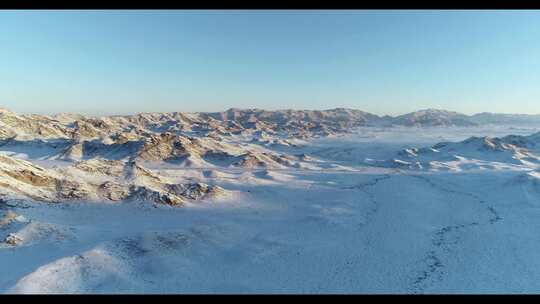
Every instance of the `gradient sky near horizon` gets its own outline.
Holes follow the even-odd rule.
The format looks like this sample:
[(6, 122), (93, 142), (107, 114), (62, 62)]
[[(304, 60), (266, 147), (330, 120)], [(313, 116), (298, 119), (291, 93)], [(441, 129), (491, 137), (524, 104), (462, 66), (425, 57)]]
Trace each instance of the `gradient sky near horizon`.
[(426, 108), (439, 108), (471, 114), (484, 111), (510, 113), (540, 113), (540, 11), (191, 11), (0, 11), (0, 105), (18, 112), (47, 114), (61, 112), (78, 112), (88, 114), (123, 114), (154, 111), (221, 111), (231, 107), (277, 109), (324, 109), (343, 107), (359, 109), (377, 114), (395, 115)]

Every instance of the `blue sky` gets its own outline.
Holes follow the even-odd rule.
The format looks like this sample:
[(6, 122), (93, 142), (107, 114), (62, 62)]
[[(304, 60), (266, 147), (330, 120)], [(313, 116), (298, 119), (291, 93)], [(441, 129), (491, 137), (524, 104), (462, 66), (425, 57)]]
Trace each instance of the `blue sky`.
[(540, 113), (540, 11), (0, 11), (0, 105), (24, 113), (80, 112), (88, 114), (121, 114), (152, 111), (220, 111), (232, 107), (278, 109), (325, 109), (337, 107), (355, 108), (379, 114), (395, 115), (425, 108), (442, 108), (470, 114), (485, 111), (512, 113)]

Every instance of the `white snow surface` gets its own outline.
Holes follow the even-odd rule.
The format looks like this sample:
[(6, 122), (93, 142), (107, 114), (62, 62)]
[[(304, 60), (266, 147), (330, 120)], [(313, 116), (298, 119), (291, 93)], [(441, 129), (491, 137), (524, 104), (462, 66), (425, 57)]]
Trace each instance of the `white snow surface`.
[[(458, 142), (473, 136), (531, 135), (539, 130), (501, 127), (435, 128), (423, 129), (395, 128), (361, 128), (353, 135), (307, 141), (298, 146), (275, 145), (275, 151), (309, 155), (309, 160), (297, 167), (275, 168), (189, 167), (171, 164), (148, 164), (146, 168), (176, 181), (194, 180), (220, 186), (237, 193), (231, 198), (177, 207), (139, 202), (107, 203), (46, 203), (28, 202), (0, 206), (0, 241), (9, 238), (15, 243), (3, 242), (0, 247), (0, 293), (331, 293), (540, 293), (540, 233), (540, 172), (535, 164), (504, 162), (491, 158), (433, 159), (432, 167), (415, 169), (370, 165), (393, 159), (396, 152), (413, 147), (429, 147), (439, 142)], [(64, 161), (44, 160), (40, 151), (17, 151), (4, 151), (31, 160), (34, 156), (50, 166), (62, 166)], [(2, 220), (9, 210), (18, 214)], [(455, 170), (438, 170), (437, 165)]]

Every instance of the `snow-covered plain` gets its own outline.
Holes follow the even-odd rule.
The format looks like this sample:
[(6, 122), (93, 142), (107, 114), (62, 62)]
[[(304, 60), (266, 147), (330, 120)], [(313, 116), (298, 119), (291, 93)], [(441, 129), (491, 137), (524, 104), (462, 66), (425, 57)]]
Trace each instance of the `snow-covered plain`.
[(534, 128), (470, 128), (406, 128), (362, 128), (354, 135), (314, 140), (303, 146), (274, 148), (296, 154), (305, 153), (311, 156), (319, 169), (209, 169), (176, 167), (172, 165), (147, 167), (163, 176), (181, 179), (194, 179), (235, 191), (230, 199), (178, 207), (140, 203), (69, 203), (53, 204), (24, 202), (9, 208), (18, 215), (14, 223), (0, 228), (1, 239), (13, 232), (23, 240), (18, 246), (1, 245), (0, 250), (0, 291), (7, 293), (533, 293), (540, 292), (540, 199), (540, 176), (534, 168), (494, 162), (487, 166), (459, 166), (460, 170), (412, 170), (370, 166), (370, 160), (385, 160), (404, 148), (429, 146), (444, 141), (460, 141), (472, 136), (531, 135), (539, 130)]

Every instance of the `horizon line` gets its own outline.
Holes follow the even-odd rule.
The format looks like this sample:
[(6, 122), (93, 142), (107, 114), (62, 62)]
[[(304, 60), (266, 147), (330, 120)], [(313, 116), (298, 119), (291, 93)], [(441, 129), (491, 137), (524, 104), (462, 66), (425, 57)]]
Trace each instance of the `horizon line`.
[(385, 114), (376, 114), (358, 108), (340, 107), (321, 109), (295, 109), (289, 108), (269, 110), (267, 109), (255, 107), (231, 107), (221, 111), (148, 111), (136, 112), (128, 114), (90, 114), (82, 112), (57, 112), (49, 114), (44, 114), (29, 112), (17, 112), (3, 106), (0, 106), (0, 111), (6, 111), (18, 114), (27, 115), (53, 116), (62, 115), (78, 115), (96, 117), (130, 116), (144, 114), (175, 113), (197, 114), (218, 113), (228, 112), (232, 110), (247, 111), (266, 111), (270, 112), (293, 111), (303, 111), (320, 112), (340, 110), (348, 110), (364, 112), (364, 113), (381, 117), (389, 116), (393, 118), (423, 111), (437, 111), (454, 113), (467, 116), (473, 116), (481, 114), (517, 115), (532, 116), (539, 116), (540, 113), (531, 114), (523, 113), (492, 112), (486, 111), (478, 112), (471, 114), (466, 114), (462, 112), (440, 108), (421, 108), (417, 110), (395, 115)]

